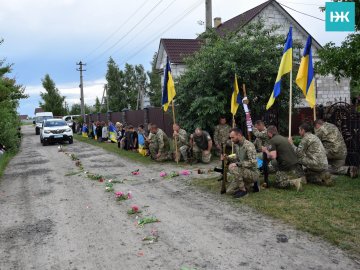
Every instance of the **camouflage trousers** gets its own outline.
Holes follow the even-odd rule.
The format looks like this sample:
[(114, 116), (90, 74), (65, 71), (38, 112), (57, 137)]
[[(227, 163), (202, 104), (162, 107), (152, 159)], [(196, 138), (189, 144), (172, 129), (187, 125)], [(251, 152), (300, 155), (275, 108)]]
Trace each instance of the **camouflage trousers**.
[(317, 160), (309, 158), (303, 158), (298, 162), (300, 162), (302, 166), (311, 171), (318, 172), (320, 173), (327, 170), (328, 169), (328, 165), (326, 164), (322, 164), (317, 161)]
[(326, 170), (318, 171), (309, 170), (305, 170), (305, 177), (307, 182), (320, 185), (326, 185), (331, 184), (332, 180), (331, 174)]
[(230, 171), (234, 178), (228, 186), (226, 190), (226, 193), (231, 195), (233, 194), (240, 189), (246, 188), (246, 190), (248, 190), (253, 186), (254, 182), (258, 180), (259, 176), (259, 171), (256, 170), (256, 171), (245, 168), (236, 167)]
[[(174, 156), (175, 160), (179, 160), (178, 161), (182, 160), (187, 161), (188, 159), (188, 152), (187, 154), (189, 147), (186, 145), (182, 145), (184, 146), (179, 147), (178, 152), (174, 152)], [(176, 155), (177, 153), (177, 157)]]
[(149, 149), (151, 158), (157, 161), (165, 161), (171, 159), (170, 157), (170, 153), (167, 151), (161, 152), (160, 156), (158, 158), (157, 155), (159, 152), (159, 146), (156, 144), (151, 143), (149, 146)]
[(203, 150), (202, 150), (195, 144), (194, 143), (193, 149), (193, 153), (195, 160), (200, 161), (204, 163), (210, 163), (211, 157), (211, 153), (205, 154)]
[(329, 167), (329, 171), (334, 174), (342, 175), (346, 175), (348, 174), (349, 166), (345, 166), (345, 159), (328, 159)]
[(292, 180), (299, 178), (303, 176), (303, 173), (301, 172), (301, 168), (294, 168), (294, 169), (287, 171), (279, 171), (281, 170), (276, 171), (275, 185), (274, 186), (278, 188), (287, 188), (291, 187), (293, 182)]

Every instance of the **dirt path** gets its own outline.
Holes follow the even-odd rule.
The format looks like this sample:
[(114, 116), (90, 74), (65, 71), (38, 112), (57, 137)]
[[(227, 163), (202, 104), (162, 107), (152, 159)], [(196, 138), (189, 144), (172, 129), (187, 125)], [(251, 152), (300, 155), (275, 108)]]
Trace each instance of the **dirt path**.
[[(21, 151), (11, 162), (0, 184), (0, 269), (114, 269), (129, 270), (152, 269), (177, 270), (184, 266), (199, 269), (360, 269), (358, 265), (337, 248), (266, 217), (260, 215), (245, 206), (233, 207), (220, 196), (203, 193), (188, 184), (192, 176), (180, 176), (168, 181), (159, 177), (159, 172), (164, 169), (169, 172), (173, 168), (169, 165), (157, 165), (145, 166), (133, 163), (93, 146), (76, 142), (72, 145), (66, 145), (66, 151), (77, 154), (86, 170), (120, 180), (127, 179), (124, 183), (115, 185), (115, 191), (132, 191), (133, 199), (119, 203), (115, 201), (114, 194), (105, 192), (104, 183), (88, 180), (84, 174), (69, 176), (64, 175), (76, 169), (74, 162), (63, 153), (59, 153), (57, 145), (43, 147), (31, 127), (23, 127), (24, 136)], [(144, 210), (142, 216), (153, 215), (160, 219), (159, 223), (147, 224), (143, 229), (135, 225), (136, 219), (126, 213), (134, 203)], [(158, 231), (159, 241), (152, 244), (146, 244), (141, 240), (154, 229)], [(285, 234), (289, 239), (287, 243), (278, 242), (277, 238), (278, 234)], [(132, 176), (130, 172), (140, 168), (140, 175)]]

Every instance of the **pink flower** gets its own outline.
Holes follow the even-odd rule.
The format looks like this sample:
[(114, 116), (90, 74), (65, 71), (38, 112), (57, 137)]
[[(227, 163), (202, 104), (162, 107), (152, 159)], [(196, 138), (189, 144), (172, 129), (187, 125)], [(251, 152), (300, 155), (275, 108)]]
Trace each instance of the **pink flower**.
[(179, 173), (182, 175), (190, 175), (191, 172), (188, 170), (184, 170)]
[(129, 198), (127, 199), (131, 199), (132, 198), (132, 194), (131, 191), (128, 191), (127, 197)]
[(160, 173), (160, 177), (164, 177), (168, 174), (167, 173), (163, 171), (161, 172)]
[(131, 207), (133, 211), (134, 212), (138, 212), (139, 211), (139, 207), (135, 205), (131, 206)]
[(125, 194), (123, 192), (119, 191), (117, 192), (115, 192), (116, 197), (121, 197)]

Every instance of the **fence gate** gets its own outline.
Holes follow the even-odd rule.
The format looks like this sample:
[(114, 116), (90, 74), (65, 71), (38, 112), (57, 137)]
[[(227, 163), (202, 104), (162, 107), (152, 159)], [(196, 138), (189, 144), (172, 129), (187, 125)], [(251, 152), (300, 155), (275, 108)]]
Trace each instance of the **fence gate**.
[(348, 152), (346, 163), (347, 165), (360, 166), (360, 113), (356, 111), (354, 107), (345, 102), (338, 102), (326, 108), (323, 115), (323, 119), (328, 122), (332, 123), (338, 127), (342, 134), (346, 144)]

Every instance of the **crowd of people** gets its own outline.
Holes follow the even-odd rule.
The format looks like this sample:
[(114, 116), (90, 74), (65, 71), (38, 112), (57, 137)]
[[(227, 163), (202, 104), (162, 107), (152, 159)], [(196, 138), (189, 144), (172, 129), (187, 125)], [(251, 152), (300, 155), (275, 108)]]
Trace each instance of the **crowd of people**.
[(353, 178), (358, 177), (358, 168), (354, 166), (345, 166), (347, 151), (345, 143), (340, 131), (335, 125), (317, 119), (313, 126), (308, 123), (304, 123), (299, 127), (300, 143), (295, 145), (292, 139), (280, 135), (275, 126), (265, 126), (264, 122), (260, 120), (256, 121), (253, 127), (254, 142), (247, 140), (239, 128), (232, 128), (228, 125), (225, 117), (220, 117), (219, 124), (214, 128), (213, 139), (208, 132), (198, 126), (190, 136), (178, 123), (173, 124), (172, 140), (174, 144), (171, 151), (170, 145), (171, 141), (164, 131), (155, 124), (149, 123), (146, 130), (142, 124), (135, 128), (131, 125), (124, 125), (118, 122), (114, 125), (110, 122), (92, 122), (88, 130), (89, 137), (93, 137), (101, 142), (117, 142), (119, 148), (130, 151), (137, 151), (143, 155), (147, 155), (156, 161), (162, 161), (171, 160), (195, 163), (200, 162), (207, 164), (211, 161), (212, 153), (222, 160), (227, 160), (229, 172), (233, 175), (233, 180), (228, 186), (226, 192), (237, 197), (243, 197), (251, 190), (258, 191), (261, 159), (266, 159), (270, 171), (275, 174), (274, 186), (278, 188), (288, 188), (293, 186), (297, 189), (307, 182), (324, 185), (331, 185), (333, 180), (333, 174), (347, 175)]

